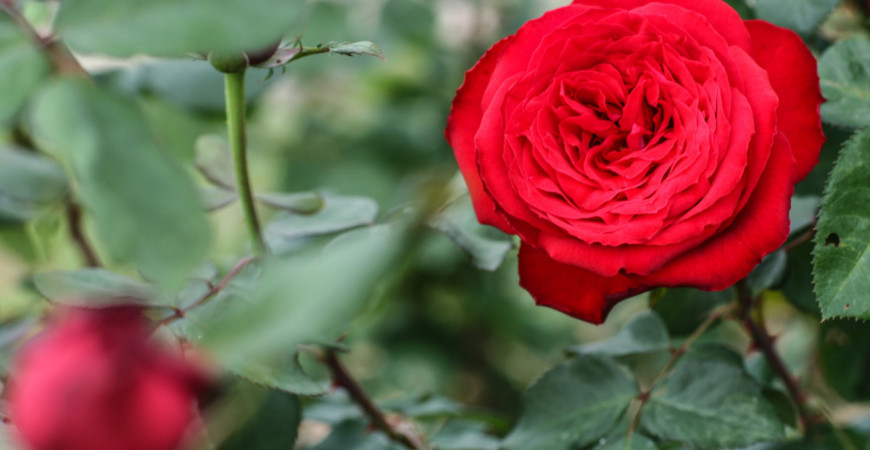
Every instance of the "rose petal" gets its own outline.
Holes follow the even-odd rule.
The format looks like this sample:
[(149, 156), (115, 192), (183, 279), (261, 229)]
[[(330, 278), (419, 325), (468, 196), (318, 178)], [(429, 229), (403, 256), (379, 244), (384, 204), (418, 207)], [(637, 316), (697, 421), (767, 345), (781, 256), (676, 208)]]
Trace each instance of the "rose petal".
[(779, 96), (778, 127), (789, 141), (797, 163), (798, 173), (798, 181), (803, 179), (818, 162), (820, 149), (826, 138), (822, 130), (819, 107), (824, 100), (820, 91), (816, 60), (798, 35), (790, 30), (757, 20), (750, 20), (745, 22), (753, 40), (753, 57), (758, 64), (768, 72), (770, 83)]
[(551, 259), (542, 251), (523, 242), (519, 252), (519, 265), (520, 285), (532, 295), (537, 304), (549, 307), (585, 321), (597, 324), (602, 323), (613, 306), (620, 301), (648, 289), (626, 276), (602, 277), (574, 266), (559, 263)]

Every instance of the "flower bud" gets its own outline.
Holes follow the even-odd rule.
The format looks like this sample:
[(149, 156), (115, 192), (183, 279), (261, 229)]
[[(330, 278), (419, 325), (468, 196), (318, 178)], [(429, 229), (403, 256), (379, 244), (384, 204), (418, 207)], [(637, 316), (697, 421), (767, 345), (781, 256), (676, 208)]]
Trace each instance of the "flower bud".
[(248, 61), (247, 56), (243, 53), (210, 52), (208, 55), (208, 60), (214, 68), (223, 73), (236, 73), (243, 72), (248, 66)]
[(150, 331), (140, 309), (135, 307), (117, 307), (102, 309), (67, 309), (50, 324), (45, 331), (26, 344), (17, 355), (6, 392), (11, 422), (18, 429), (21, 439), (34, 450), (173, 450), (179, 447), (195, 416), (194, 406), (197, 393), (207, 386), (203, 375), (182, 357), (158, 346), (150, 338)]

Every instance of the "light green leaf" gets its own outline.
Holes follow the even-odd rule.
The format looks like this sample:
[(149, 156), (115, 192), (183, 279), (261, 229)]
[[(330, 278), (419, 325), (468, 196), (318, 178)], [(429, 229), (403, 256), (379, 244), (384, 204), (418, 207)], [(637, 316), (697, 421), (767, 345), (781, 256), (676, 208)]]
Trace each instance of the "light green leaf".
[(195, 147), (195, 156), (194, 163), (196, 167), (202, 174), (205, 178), (215, 185), (229, 189), (235, 189), (235, 177), (231, 152), (228, 144), (225, 139), (218, 136), (210, 135), (203, 135), (196, 140)]
[(375, 56), (385, 61), (385, 58), (383, 52), (379, 46), (369, 41), (360, 41), (358, 42), (331, 42), (326, 44), (325, 47), (329, 48), (331, 53), (349, 56), (360, 55), (368, 55)]
[(38, 212), (51, 203), (61, 201), (68, 191), (68, 184), (66, 176), (61, 167), (50, 158), (31, 152), (11, 147), (0, 147), (0, 222), (22, 222), (33, 218)]
[(298, 343), (331, 342), (341, 333), (358, 312), (374, 285), (396, 254), (402, 233), (394, 226), (382, 225), (357, 230), (341, 235), (323, 249), (323, 253), (301, 252), (282, 259), (268, 260), (261, 276), (248, 297), (237, 297), (237, 301), (228, 304), (209, 321), (201, 323), (203, 330), (200, 344), (211, 352), (218, 360), (231, 367), (253, 360), (269, 360), (278, 356), (296, 353)]
[(450, 203), (439, 213), (429, 219), (429, 225), (445, 234), (462, 250), (469, 255), (474, 265), (479, 268), (492, 271), (499, 267), (508, 253), (514, 246), (512, 238), (508, 235), (493, 227), (482, 225), (478, 222), (469, 195), (463, 195)]
[(756, 0), (755, 10), (758, 19), (765, 20), (779, 26), (791, 29), (801, 34), (806, 35), (811, 34), (842, 0)]
[(66, 164), (72, 170), (82, 202), (95, 221), (99, 235), (112, 258), (120, 262), (135, 262), (145, 276), (167, 286), (179, 286), (189, 271), (200, 264), (209, 248), (211, 233), (196, 190), (185, 170), (155, 143), (143, 115), (134, 104), (79, 80), (61, 80), (47, 88), (36, 100), (30, 119), (35, 138), (39, 146)]
[(631, 437), (623, 436), (613, 439), (605, 439), (604, 442), (595, 447), (594, 450), (658, 450), (659, 448), (654, 441), (647, 437), (638, 433), (633, 433)]
[(641, 427), (651, 434), (667, 440), (672, 440), (703, 448), (729, 448), (746, 446), (758, 442), (780, 440), (784, 435), (784, 427), (773, 408), (762, 395), (762, 387), (744, 370), (742, 358), (727, 348), (716, 345), (697, 345), (684, 355), (664, 382), (653, 391), (651, 399), (641, 413)]
[(499, 440), (492, 436), (486, 434), (486, 425), (479, 422), (460, 420), (452, 420), (446, 423), (432, 438), (430, 442), (433, 447), (440, 450), (498, 450), (499, 446)]
[(264, 193), (256, 194), (256, 199), (265, 204), (275, 208), (298, 214), (313, 214), (321, 210), (325, 204), (324, 196), (316, 192), (301, 192), (297, 193)]
[(138, 54), (168, 56), (194, 52), (259, 50), (272, 44), (291, 28), (305, 6), (303, 0), (147, 0), (65, 0), (60, 5), (55, 24), (58, 35), (74, 50), (83, 53), (97, 53), (123, 57)]
[(374, 223), (378, 211), (378, 205), (374, 200), (365, 197), (324, 195), (322, 208), (315, 214), (304, 215), (294, 214), (282, 214), (276, 217), (267, 229), (268, 233), (287, 239), (316, 235), (327, 234)]
[(634, 317), (612, 337), (604, 341), (572, 347), (569, 351), (578, 354), (602, 354), (614, 356), (620, 356), (661, 351), (669, 349), (669, 335), (664, 323), (654, 312), (644, 312)]
[(91, 268), (68, 271), (53, 271), (36, 273), (33, 277), (35, 286), (42, 296), (53, 302), (78, 306), (98, 307), (119, 304), (154, 304), (155, 293), (151, 287), (147, 284), (104, 269)]
[(870, 176), (870, 162), (867, 157), (870, 146), (870, 129), (865, 129), (852, 137), (843, 147), (838, 161), (829, 179), (819, 216), (814, 253), (814, 283), (823, 318), (846, 317), (870, 318), (870, 299), (866, 295), (870, 288), (870, 210), (861, 206), (870, 204), (870, 190), (866, 183)]
[(227, 369), (256, 384), (298, 395), (313, 396), (325, 394), (329, 389), (329, 382), (319, 382), (312, 379), (305, 371), (298, 361), (298, 353), (292, 355), (284, 364), (268, 363), (257, 361), (244, 361), (237, 365)]
[(818, 60), (821, 91), (828, 102), (821, 104), (821, 112), (823, 120), (838, 125), (853, 127), (862, 127), (870, 124), (870, 39), (863, 37), (857, 37), (836, 43), (827, 49)]
[(234, 191), (226, 190), (227, 189), (211, 186), (199, 186), (199, 197), (206, 211), (212, 211), (220, 209), (231, 204), (237, 200), (238, 196)]
[(591, 444), (603, 436), (615, 425), (637, 393), (637, 386), (632, 376), (612, 359), (603, 356), (583, 355), (559, 365), (542, 376), (524, 395), (522, 415), (517, 425), (504, 441), (503, 449), (529, 449), (536, 448), (553, 450), (578, 448)]
[(40, 50), (33, 45), (28, 38), (5, 13), (0, 12), (0, 124), (9, 120), (21, 107), (26, 100), (41, 84), (50, 71), (51, 66)]

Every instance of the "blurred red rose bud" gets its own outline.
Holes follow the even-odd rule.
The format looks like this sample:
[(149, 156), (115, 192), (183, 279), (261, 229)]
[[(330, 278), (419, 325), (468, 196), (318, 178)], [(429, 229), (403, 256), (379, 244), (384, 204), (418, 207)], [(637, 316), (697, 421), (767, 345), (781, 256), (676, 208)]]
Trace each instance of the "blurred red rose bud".
[(105, 309), (67, 309), (40, 334), (22, 348), (15, 361), (6, 393), (12, 423), (19, 431), (22, 440), (36, 450), (171, 450), (179, 448), (195, 416), (194, 403), (197, 395), (207, 384), (204, 376), (190, 362), (151, 341), (148, 324), (138, 307), (118, 307)]

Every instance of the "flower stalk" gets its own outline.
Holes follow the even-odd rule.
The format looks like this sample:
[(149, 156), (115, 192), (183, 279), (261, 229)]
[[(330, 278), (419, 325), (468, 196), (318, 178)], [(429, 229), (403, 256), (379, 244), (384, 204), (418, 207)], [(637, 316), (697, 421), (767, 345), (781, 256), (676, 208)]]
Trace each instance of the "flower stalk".
[(245, 73), (243, 69), (237, 72), (225, 73), (225, 91), (227, 126), (229, 143), (233, 155), (237, 189), (242, 207), (254, 255), (259, 257), (266, 254), (267, 248), (262, 233), (254, 202), (253, 194), (250, 183), (247, 159), (244, 78)]

